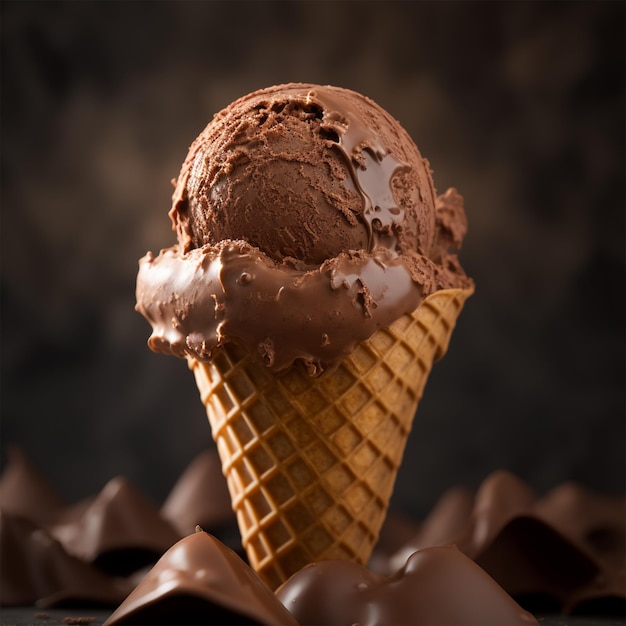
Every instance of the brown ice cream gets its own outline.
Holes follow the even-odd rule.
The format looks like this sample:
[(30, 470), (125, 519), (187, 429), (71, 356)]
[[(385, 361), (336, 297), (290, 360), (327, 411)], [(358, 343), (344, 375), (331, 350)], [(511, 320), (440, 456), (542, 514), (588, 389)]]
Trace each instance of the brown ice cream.
[(373, 240), (393, 224), (402, 225), (401, 248), (431, 250), (434, 242), (434, 190), (427, 166), (404, 131), (381, 109), (361, 96), (343, 89), (291, 85), (263, 90), (240, 99), (215, 118), (194, 144), (183, 170), (184, 190), (173, 211), (182, 242), (189, 236), (191, 247), (214, 244), (224, 239), (244, 239), (278, 261), (288, 256), (315, 266), (343, 252), (372, 248)]
[(178, 245), (141, 260), (137, 284), (137, 308), (154, 326), (149, 345), (154, 350), (207, 361), (217, 346), (234, 339), (262, 357), (273, 370), (281, 370), (299, 359), (316, 375), (351, 352), (358, 343), (418, 306), (426, 295), (443, 288), (472, 286), (453, 253), (460, 245), (467, 229), (462, 198), (452, 189), (437, 199), (428, 164), (399, 123), (367, 97), (342, 88), (301, 84), (291, 84), (260, 90), (238, 100), (218, 114), (193, 143), (177, 180), (170, 216), (178, 235)]
[(137, 283), (137, 309), (152, 323), (151, 349), (187, 358), (205, 405), (249, 563), (273, 589), (307, 563), (339, 557), (366, 564), (382, 524), (415, 411), (433, 363), (445, 354), (457, 318), (474, 287), (454, 256), (467, 230), (462, 198), (453, 188), (437, 199), (427, 163), (400, 124), (368, 98), (343, 88), (290, 84), (258, 91), (242, 98), (217, 114), (192, 145), (177, 181), (170, 214), (179, 244), (141, 260)]

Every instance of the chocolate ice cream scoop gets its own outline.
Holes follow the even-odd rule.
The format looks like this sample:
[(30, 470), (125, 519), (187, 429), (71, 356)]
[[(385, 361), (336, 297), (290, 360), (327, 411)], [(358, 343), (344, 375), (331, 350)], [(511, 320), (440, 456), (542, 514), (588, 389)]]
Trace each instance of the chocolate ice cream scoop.
[(472, 288), (455, 255), (467, 230), (462, 197), (453, 189), (437, 199), (428, 164), (401, 125), (369, 98), (342, 88), (304, 84), (290, 84), (260, 90), (238, 100), (216, 115), (191, 146), (177, 181), (170, 216), (178, 236), (178, 245), (141, 260), (137, 284), (137, 309), (154, 327), (149, 343), (152, 350), (209, 361), (216, 347), (233, 340), (260, 356), (271, 369), (279, 371), (300, 360), (314, 376), (352, 352), (356, 345), (417, 307), (426, 296), (443, 288)]
[(428, 166), (403, 128), (388, 114), (368, 98), (346, 89), (297, 84), (268, 88), (241, 98), (215, 117), (193, 144), (179, 179), (179, 196), (172, 213), (182, 241), (187, 245), (198, 247), (228, 239), (243, 239), (278, 261), (288, 256), (315, 266), (343, 252), (372, 249), (381, 235), (396, 238), (398, 247), (429, 253), (433, 246), (435, 229), (435, 193)]

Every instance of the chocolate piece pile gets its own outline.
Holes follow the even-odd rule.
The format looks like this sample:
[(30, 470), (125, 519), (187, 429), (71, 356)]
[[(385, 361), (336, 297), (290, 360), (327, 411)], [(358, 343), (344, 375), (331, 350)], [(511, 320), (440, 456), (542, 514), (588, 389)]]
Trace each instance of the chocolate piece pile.
[(294, 575), (274, 593), (231, 551), (207, 533), (198, 532), (179, 542), (167, 552), (146, 577), (106, 622), (107, 626), (122, 624), (250, 623), (267, 625), (336, 626), (387, 624), (404, 624), (419, 625), (446, 624), (491, 626), (537, 624), (535, 618), (518, 605), (478, 566), (452, 546), (426, 549), (412, 555), (403, 569), (390, 578), (374, 573), (351, 561), (329, 560), (307, 566)]
[(541, 497), (509, 472), (499, 471), (488, 476), (475, 495), (466, 490), (454, 489), (444, 494), (417, 534), (389, 559), (386, 570), (392, 571), (401, 566), (412, 553), (427, 546), (455, 544), (464, 553), (475, 561), (524, 607), (535, 612), (589, 615), (626, 615), (626, 583), (624, 565), (626, 550), (626, 498), (594, 494), (575, 482), (563, 483)]
[[(200, 523), (228, 541), (234, 540), (235, 534), (230, 501), (214, 454), (207, 452), (197, 458), (173, 489), (161, 510), (123, 478), (114, 478), (94, 497), (70, 506), (65, 505), (54, 489), (16, 447), (8, 453), (8, 464), (0, 481), (0, 561), (12, 564), (0, 570), (0, 606), (36, 605), (42, 608), (78, 605), (114, 607), (126, 597), (145, 573), (145, 568), (153, 565), (163, 553)], [(213, 500), (193, 497), (200, 489)]]
[[(378, 573), (347, 561), (328, 561), (309, 566), (294, 575), (274, 594), (231, 548), (241, 550), (228, 497), (213, 450), (201, 454), (182, 475), (160, 510), (123, 478), (112, 479), (96, 497), (68, 507), (18, 449), (12, 449), (0, 483), (0, 560), (11, 565), (0, 570), (0, 606), (36, 605), (45, 608), (91, 605), (117, 609), (108, 623), (191, 623), (200, 616), (206, 623), (317, 624), (388, 623), (527, 624), (536, 622), (530, 613), (554, 613), (623, 615), (626, 601), (624, 582), (625, 498), (594, 495), (576, 484), (565, 484), (539, 498), (524, 484), (507, 472), (497, 472), (486, 479), (476, 495), (456, 488), (447, 493), (403, 548), (384, 554), (384, 536), (375, 563)], [(193, 532), (197, 523), (210, 532)]]

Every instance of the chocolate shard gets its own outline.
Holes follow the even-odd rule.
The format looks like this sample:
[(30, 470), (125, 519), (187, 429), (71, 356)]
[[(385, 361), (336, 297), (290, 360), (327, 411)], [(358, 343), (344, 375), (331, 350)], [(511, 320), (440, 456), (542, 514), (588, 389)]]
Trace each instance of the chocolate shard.
[(421, 549), (441, 545), (449, 545), (466, 530), (473, 508), (474, 497), (470, 490), (456, 487), (448, 490), (439, 500), (429, 515), (412, 537), (388, 557), (388, 561), (386, 565), (381, 561), (380, 567), (382, 572), (388, 574), (396, 571), (401, 568), (411, 554)]
[(115, 606), (130, 590), (123, 581), (114, 580), (93, 567), (68, 554), (61, 545), (46, 530), (29, 520), (2, 511), (0, 515), (0, 560), (2, 564), (0, 571), (0, 606), (15, 606), (36, 605), (42, 608), (66, 606)]
[(296, 626), (298, 624), (263, 581), (231, 550), (208, 533), (199, 531), (181, 540), (169, 549), (105, 623), (106, 626), (122, 624), (150, 624), (156, 626), (166, 624), (186, 625), (191, 624), (257, 624), (269, 626)]
[(0, 507), (3, 511), (20, 516), (35, 522), (44, 523), (57, 514), (65, 505), (61, 497), (54, 488), (29, 460), (21, 448), (14, 444), (7, 448), (7, 464), (0, 478)]
[(389, 559), (390, 566), (396, 564), (412, 550), (430, 544), (456, 544), (462, 552), (473, 559), (525, 608), (534, 612), (609, 615), (623, 615), (626, 610), (626, 586), (624, 581), (626, 498), (595, 495), (576, 483), (564, 483), (541, 498), (522, 481), (507, 471), (498, 471), (488, 476), (470, 502), (456, 491), (445, 494), (430, 516), (426, 519), (419, 533)]
[(60, 540), (68, 552), (86, 562), (91, 563), (112, 574), (125, 575), (153, 563), (171, 546), (180, 539), (180, 535), (161, 517), (157, 508), (151, 501), (132, 486), (126, 479), (119, 477), (109, 481), (98, 495), (87, 506), (78, 518), (65, 523), (59, 523), (51, 529), (52, 534)]
[(626, 616), (626, 498), (595, 493), (573, 481), (559, 485), (535, 503), (534, 512), (539, 519), (555, 528), (594, 560), (599, 570), (597, 575), (564, 599), (564, 612), (576, 614), (609, 616), (613, 615)]
[(210, 532), (221, 527), (237, 523), (232, 509), (231, 500), (221, 468), (221, 464), (217, 452), (210, 448), (197, 456), (186, 469), (175, 484), (161, 508), (161, 515), (166, 520), (184, 537), (193, 532), (197, 525)]

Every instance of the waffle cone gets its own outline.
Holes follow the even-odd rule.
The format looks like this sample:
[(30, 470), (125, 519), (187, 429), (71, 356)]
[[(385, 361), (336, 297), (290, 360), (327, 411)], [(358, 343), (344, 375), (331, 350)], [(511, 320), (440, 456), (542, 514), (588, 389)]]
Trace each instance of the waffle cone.
[(331, 370), (314, 379), (298, 364), (278, 373), (271, 372), (258, 357), (232, 342), (219, 348), (210, 362), (189, 361), (206, 409), (250, 564), (273, 589), (307, 564), (330, 558), (348, 559), (364, 564), (368, 561), (383, 522), (414, 414), (433, 363), (444, 355), (457, 318), (472, 289), (448, 289), (431, 294), (413, 313), (402, 316), (387, 329), (379, 330)]

